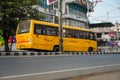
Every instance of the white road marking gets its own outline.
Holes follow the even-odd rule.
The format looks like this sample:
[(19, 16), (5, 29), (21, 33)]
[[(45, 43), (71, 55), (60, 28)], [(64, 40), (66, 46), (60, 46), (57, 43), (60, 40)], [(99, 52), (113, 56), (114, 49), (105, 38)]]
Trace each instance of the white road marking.
[(70, 71), (83, 70), (90, 69), (99, 68), (106, 67), (119, 66), (120, 64), (111, 64), (113, 65), (108, 65), (96, 66), (83, 68), (70, 69), (64, 70), (53, 71), (47, 72), (36, 73), (28, 74), (17, 75), (9, 76), (0, 77), (0, 79), (5, 79), (14, 78), (21, 77), (30, 76), (39, 75), (50, 74), (55, 73), (66, 72)]

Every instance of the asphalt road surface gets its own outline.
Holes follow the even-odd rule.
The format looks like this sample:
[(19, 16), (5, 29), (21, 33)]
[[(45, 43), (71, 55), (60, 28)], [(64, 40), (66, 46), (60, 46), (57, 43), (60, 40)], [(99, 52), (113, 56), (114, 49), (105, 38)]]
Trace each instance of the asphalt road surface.
[(112, 71), (100, 73), (91, 74), (87, 75), (82, 75), (74, 77), (72, 77), (65, 79), (60, 79), (63, 80), (120, 80), (120, 70), (116, 70), (118, 71)]
[(46, 56), (40, 57), (36, 56), (32, 57), (28, 56), (20, 57), (0, 57), (0, 80), (52, 80), (56, 79), (65, 78), (67, 77), (80, 75), (93, 73), (96, 72), (100, 72), (112, 70), (116, 70), (119, 69), (120, 71), (120, 55), (93, 55), (89, 56)]

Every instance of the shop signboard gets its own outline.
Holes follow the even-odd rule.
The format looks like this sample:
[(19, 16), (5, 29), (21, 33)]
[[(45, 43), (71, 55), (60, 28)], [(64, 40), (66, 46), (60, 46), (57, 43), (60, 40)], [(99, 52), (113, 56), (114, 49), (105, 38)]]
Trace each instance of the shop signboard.
[(108, 46), (118, 46), (118, 42), (108, 42)]

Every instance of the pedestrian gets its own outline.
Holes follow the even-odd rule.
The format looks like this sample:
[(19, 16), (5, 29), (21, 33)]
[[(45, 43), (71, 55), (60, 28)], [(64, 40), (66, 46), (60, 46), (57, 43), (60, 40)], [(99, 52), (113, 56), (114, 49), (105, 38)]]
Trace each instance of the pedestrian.
[(9, 36), (8, 41), (9, 50), (11, 51), (12, 49), (13, 40), (12, 36)]
[(16, 36), (14, 36), (13, 39), (13, 43), (16, 43)]
[(14, 42), (13, 41), (12, 36), (9, 36), (8, 41), (10, 43)]

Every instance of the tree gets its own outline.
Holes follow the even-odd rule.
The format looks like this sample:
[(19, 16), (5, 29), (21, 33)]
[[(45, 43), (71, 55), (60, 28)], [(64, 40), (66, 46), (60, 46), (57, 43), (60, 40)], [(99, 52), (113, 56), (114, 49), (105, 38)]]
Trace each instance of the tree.
[(38, 4), (39, 0), (0, 0), (0, 29), (4, 30), (3, 31), (3, 35), (2, 35), (5, 41), (5, 51), (9, 51), (8, 42), (8, 37), (11, 35), (15, 35), (16, 28), (19, 21), (29, 19), (35, 19), (40, 20), (41, 16), (43, 19), (42, 15), (41, 15), (36, 7), (37, 3), (38, 5), (39, 3)]

